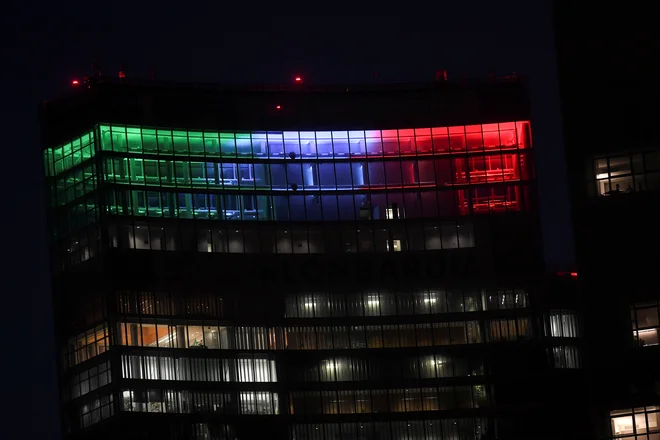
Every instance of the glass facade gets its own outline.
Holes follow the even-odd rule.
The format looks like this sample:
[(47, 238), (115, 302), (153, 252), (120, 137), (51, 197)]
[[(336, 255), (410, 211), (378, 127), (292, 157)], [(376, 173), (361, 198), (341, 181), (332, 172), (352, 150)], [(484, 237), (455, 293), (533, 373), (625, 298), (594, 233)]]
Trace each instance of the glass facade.
[[(88, 260), (105, 246), (157, 250), (196, 250), (200, 252), (275, 253), (388, 252), (475, 247), (472, 222), (463, 216), (475, 214), (526, 211), (530, 209), (530, 186), (533, 176), (529, 123), (524, 121), (477, 125), (395, 130), (254, 132), (181, 131), (109, 125), (101, 125), (73, 142), (43, 151), (54, 212), (52, 221), (61, 269)], [(208, 226), (185, 224), (171, 225), (170, 219), (208, 220)], [(97, 224), (101, 215), (118, 219), (100, 229)], [(328, 226), (330, 222), (341, 221), (341, 225)]]
[(245, 133), (196, 132), (140, 129), (120, 126), (100, 126), (101, 150), (106, 152), (103, 164), (103, 181), (117, 185), (109, 194), (106, 208), (110, 213), (136, 216), (264, 221), (390, 219), (464, 215), (468, 213), (524, 209), (526, 196), (524, 182), (530, 178), (531, 160), (529, 154), (528, 123), (521, 122), (431, 129)]
[[(269, 131), (222, 131), (100, 122), (73, 141), (44, 150), (50, 201), (57, 304), (63, 315), (57, 329), (62, 352), (63, 409), (66, 433), (102, 432), (101, 426), (129, 432), (165, 432), (161, 438), (209, 439), (286, 438), (298, 440), (434, 439), (481, 440), (506, 432), (508, 412), (501, 409), (513, 394), (501, 377), (514, 377), (523, 360), (510, 360), (517, 352), (538, 360), (539, 371), (569, 374), (581, 367), (579, 315), (572, 310), (535, 304), (540, 271), (521, 277), (516, 268), (496, 274), (497, 260), (515, 254), (536, 262), (533, 150), (528, 120), (491, 120), (486, 124), (347, 130)], [(336, 260), (346, 264), (335, 271), (352, 273), (353, 278), (296, 278), (295, 274), (335, 265)], [(390, 282), (385, 272), (414, 273)], [(366, 276), (372, 266), (380, 268), (377, 276)]]

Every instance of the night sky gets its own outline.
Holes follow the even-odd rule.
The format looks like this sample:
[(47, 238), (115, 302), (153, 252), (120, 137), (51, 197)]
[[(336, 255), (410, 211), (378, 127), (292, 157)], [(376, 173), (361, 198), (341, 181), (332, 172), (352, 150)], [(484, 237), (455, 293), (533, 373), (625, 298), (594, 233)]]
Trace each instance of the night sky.
[[(236, 2), (240, 7), (221, 2), (34, 2), (23, 2), (19, 7), (3, 6), (3, 50), (4, 104), (2, 184), (6, 198), (2, 215), (8, 284), (2, 291), (4, 302), (3, 375), (10, 392), (3, 400), (11, 418), (0, 426), (0, 438), (59, 439), (55, 358), (51, 311), (37, 108), (40, 102), (68, 90), (71, 80), (91, 73), (92, 62), (99, 59), (104, 76), (114, 77), (123, 63), (129, 76), (146, 77), (151, 64), (158, 79), (228, 83), (288, 83), (296, 73), (302, 75), (307, 83), (373, 83), (375, 71), (380, 82), (433, 81), (435, 71), (446, 68), (450, 76), (487, 77), (489, 70), (502, 75), (515, 72), (529, 76), (533, 109), (532, 122), (547, 260), (551, 263), (570, 263), (573, 257), (558, 98), (549, 0), (500, 2), (467, 0), (459, 2), (378, 2), (371, 6), (356, 6), (360, 2), (311, 2), (297, 9), (264, 9), (260, 2)], [(383, 10), (388, 5), (405, 5), (409, 10)]]

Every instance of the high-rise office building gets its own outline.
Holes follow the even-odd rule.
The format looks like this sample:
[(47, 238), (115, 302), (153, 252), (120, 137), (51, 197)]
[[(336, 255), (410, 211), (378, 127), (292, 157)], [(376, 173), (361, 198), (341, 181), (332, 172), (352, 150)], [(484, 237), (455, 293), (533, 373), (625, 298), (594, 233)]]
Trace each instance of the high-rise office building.
[(656, 209), (660, 202), (660, 124), (657, 58), (660, 46), (652, 9), (640, 3), (613, 8), (600, 7), (594, 20), (593, 10), (577, 8), (567, 2), (556, 1), (554, 6), (559, 77), (567, 160), (580, 286), (583, 302), (580, 308), (585, 320), (589, 364), (590, 416), (595, 438), (660, 439), (660, 397), (659, 294), (656, 276), (660, 261), (655, 250), (660, 246)]
[(148, 83), (85, 83), (43, 108), (43, 155), (48, 184), (57, 339), (59, 346), (63, 425), (67, 438), (296, 439), (411, 439), (570, 438), (584, 416), (580, 324), (575, 309), (576, 274), (548, 278), (542, 259), (526, 82), (516, 78), (479, 82), (360, 87), (219, 88)]

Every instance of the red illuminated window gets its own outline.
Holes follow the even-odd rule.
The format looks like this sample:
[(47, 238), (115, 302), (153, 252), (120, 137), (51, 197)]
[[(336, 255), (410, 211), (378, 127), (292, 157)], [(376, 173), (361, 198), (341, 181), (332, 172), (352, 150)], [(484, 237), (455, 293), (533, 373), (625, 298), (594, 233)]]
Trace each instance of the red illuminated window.
[(458, 190), (458, 194), (459, 210), (461, 214), (466, 215), (470, 213), (485, 213), (492, 212), (521, 211), (522, 188), (518, 186), (493, 186), (491, 187), (484, 187)]

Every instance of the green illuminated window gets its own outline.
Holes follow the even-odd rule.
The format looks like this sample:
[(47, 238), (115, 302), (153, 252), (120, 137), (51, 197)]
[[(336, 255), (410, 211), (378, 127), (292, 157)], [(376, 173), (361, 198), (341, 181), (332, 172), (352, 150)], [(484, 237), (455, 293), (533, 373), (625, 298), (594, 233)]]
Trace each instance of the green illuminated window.
[(90, 131), (82, 136), (70, 142), (54, 148), (47, 148), (44, 152), (44, 157), (46, 176), (55, 176), (83, 163), (92, 158), (95, 154), (94, 137), (94, 132)]

